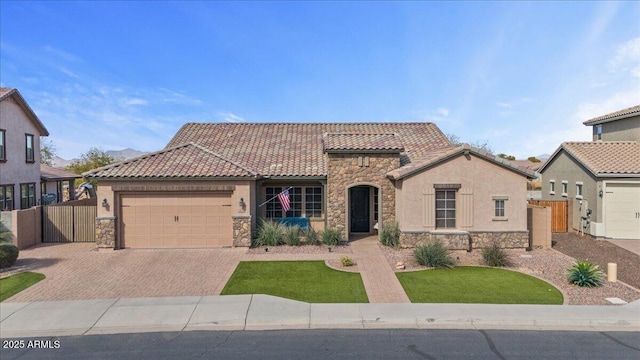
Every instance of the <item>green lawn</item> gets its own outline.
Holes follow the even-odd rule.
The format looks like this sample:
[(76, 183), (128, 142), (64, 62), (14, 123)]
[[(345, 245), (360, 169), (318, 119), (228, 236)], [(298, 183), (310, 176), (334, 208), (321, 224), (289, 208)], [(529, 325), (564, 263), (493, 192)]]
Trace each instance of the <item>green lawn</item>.
[(413, 303), (479, 303), (502, 304), (563, 304), (563, 296), (560, 291), (548, 283), (537, 278), (513, 271), (494, 268), (474, 267), (458, 267), (451, 269), (440, 269), (397, 273), (397, 276), (410, 299)]
[(45, 275), (39, 273), (29, 272), (25, 272), (10, 276), (0, 279), (0, 302), (1, 302), (44, 279), (45, 279)]
[(249, 262), (240, 262), (221, 294), (226, 295), (249, 294), (266, 294), (296, 300), (312, 303), (367, 303), (368, 300), (360, 274), (340, 271), (328, 268), (323, 261), (253, 261)]

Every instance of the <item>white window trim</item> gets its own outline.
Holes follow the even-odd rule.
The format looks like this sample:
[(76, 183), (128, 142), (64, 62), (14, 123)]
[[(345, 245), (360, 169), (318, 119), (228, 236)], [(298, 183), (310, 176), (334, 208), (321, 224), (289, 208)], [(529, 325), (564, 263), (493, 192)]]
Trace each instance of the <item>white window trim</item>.
[(550, 195), (555, 195), (555, 182), (557, 182), (553, 179), (551, 179), (550, 181), (549, 179), (550, 186), (552, 183), (552, 185), (549, 192)]
[[(496, 195), (491, 197), (494, 203), (493, 210), (494, 216), (492, 217), (492, 221), (508, 221), (508, 217), (506, 216), (507, 212), (506, 211), (507, 206), (506, 205), (509, 198), (508, 195)], [(504, 212), (505, 216), (495, 216), (495, 212), (496, 200), (503, 200), (504, 202)]]
[[(583, 182), (576, 182), (576, 199), (583, 199), (583, 194), (581, 194), (584, 190), (583, 186)], [(577, 190), (580, 189), (580, 191)]]
[(568, 192), (567, 194), (568, 188), (568, 181), (566, 180), (562, 180), (562, 190), (561, 196), (566, 197), (568, 197)]

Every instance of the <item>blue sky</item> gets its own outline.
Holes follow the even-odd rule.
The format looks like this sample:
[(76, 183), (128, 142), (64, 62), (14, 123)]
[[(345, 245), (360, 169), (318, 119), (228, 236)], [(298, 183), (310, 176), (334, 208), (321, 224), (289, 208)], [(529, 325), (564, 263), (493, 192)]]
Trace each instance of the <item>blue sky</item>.
[(148, 151), (161, 150), (184, 122), (380, 122), (433, 121), (444, 131), (471, 143), (488, 141), (492, 150), (521, 157), (553, 152), (563, 140), (590, 140), (590, 131), (581, 121), (640, 103), (640, 2), (270, 2), (151, 2), (31, 2), (0, 1), (0, 85), (18, 88), (46, 126), (61, 158), (74, 158), (94, 146), (106, 150), (127, 148)]

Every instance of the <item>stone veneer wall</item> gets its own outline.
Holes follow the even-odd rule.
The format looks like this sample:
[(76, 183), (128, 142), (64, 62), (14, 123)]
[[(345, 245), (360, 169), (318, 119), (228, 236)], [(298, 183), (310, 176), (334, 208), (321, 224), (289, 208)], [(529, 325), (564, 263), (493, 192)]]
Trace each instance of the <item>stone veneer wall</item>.
[(529, 245), (529, 231), (513, 231), (511, 232), (416, 232), (401, 232), (400, 237), (400, 246), (406, 248), (412, 248), (426, 242), (439, 240), (444, 243), (450, 250), (468, 250), (487, 247), (494, 241), (498, 241), (502, 248), (527, 248)]
[(251, 220), (251, 216), (233, 216), (233, 246), (240, 247), (247, 247), (251, 246), (252, 237)]
[[(385, 224), (389, 224), (395, 222), (395, 188), (393, 182), (385, 175), (400, 166), (399, 154), (383, 154), (331, 153), (326, 155), (328, 163), (327, 186), (327, 222), (329, 227), (340, 230), (346, 240), (346, 206), (347, 186), (359, 183), (376, 184), (381, 189), (379, 200), (382, 205), (381, 213), (379, 219), (379, 229)], [(358, 157), (369, 157), (369, 166), (358, 166)]]
[(96, 245), (98, 249), (115, 249), (116, 239), (116, 231), (115, 227), (116, 221), (115, 217), (97, 217), (95, 220), (96, 234)]

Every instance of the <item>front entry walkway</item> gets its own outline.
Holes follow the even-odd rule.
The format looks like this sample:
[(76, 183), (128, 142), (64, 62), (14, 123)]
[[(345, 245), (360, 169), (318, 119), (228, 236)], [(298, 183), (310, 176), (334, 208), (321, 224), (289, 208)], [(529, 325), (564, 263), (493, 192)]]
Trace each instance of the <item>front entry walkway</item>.
[(370, 303), (410, 303), (410, 301), (391, 267), (378, 247), (378, 236), (368, 236), (349, 242), (358, 266), (365, 288)]
[(611, 243), (634, 253), (640, 255), (640, 240), (615, 240), (607, 239), (607, 241)]

